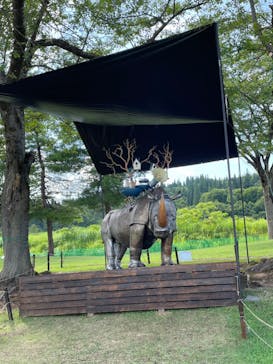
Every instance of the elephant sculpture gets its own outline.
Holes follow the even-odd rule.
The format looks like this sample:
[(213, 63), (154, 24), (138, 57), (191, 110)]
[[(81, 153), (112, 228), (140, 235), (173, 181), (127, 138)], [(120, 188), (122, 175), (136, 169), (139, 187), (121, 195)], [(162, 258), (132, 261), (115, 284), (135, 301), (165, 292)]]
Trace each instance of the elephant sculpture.
[(146, 266), (141, 261), (141, 255), (142, 249), (148, 249), (157, 239), (161, 239), (161, 257), (162, 265), (172, 265), (173, 263), (171, 258), (173, 238), (173, 234), (176, 230), (176, 208), (173, 200), (167, 195), (161, 187), (157, 187), (144, 193), (131, 204), (127, 205), (121, 209), (113, 210), (106, 214), (102, 222), (101, 231), (102, 237), (105, 247), (107, 264), (106, 269), (110, 270), (117, 269), (121, 269), (121, 261), (128, 247), (130, 251), (130, 259), (129, 268), (134, 268)]

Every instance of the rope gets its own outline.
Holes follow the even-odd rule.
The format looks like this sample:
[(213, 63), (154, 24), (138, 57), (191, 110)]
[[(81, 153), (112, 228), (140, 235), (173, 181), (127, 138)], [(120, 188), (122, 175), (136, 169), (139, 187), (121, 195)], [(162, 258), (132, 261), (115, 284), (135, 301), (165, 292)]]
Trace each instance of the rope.
[(0, 313), (4, 312), (4, 311), (9, 303), (8, 301), (7, 304), (6, 302), (0, 310)]
[(243, 300), (241, 300), (242, 303), (247, 310), (259, 321), (263, 324), (265, 325), (271, 329), (273, 329), (273, 326), (270, 324), (269, 324), (259, 317), (247, 306)]
[(248, 329), (252, 331), (254, 335), (266, 345), (273, 351), (273, 346), (272, 346), (263, 339), (255, 330), (251, 327), (250, 326), (246, 320), (244, 320), (247, 325)]

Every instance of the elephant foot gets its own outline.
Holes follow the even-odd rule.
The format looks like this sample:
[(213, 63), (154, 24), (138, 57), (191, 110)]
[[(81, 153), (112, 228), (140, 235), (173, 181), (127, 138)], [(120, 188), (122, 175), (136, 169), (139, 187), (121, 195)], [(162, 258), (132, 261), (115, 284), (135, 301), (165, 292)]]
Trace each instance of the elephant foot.
[(107, 264), (106, 269), (107, 270), (115, 270), (116, 268), (114, 264)]
[(145, 264), (140, 261), (135, 260), (131, 260), (129, 264), (128, 268), (132, 268), (145, 267)]
[(162, 262), (161, 266), (170, 265), (174, 265), (173, 261), (171, 260), (167, 260), (169, 261)]

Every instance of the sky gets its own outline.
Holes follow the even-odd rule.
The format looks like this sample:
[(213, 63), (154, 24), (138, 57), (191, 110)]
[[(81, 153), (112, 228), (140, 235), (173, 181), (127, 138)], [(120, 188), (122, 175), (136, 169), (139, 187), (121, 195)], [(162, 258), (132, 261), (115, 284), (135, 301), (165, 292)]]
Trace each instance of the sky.
[[(228, 177), (228, 173), (227, 160), (223, 160), (221, 161), (211, 162), (182, 167), (172, 168), (169, 169), (168, 174), (169, 178), (168, 183), (171, 183), (175, 181), (179, 181), (184, 182), (187, 177), (197, 177), (202, 175), (207, 177), (212, 178), (222, 179)], [(231, 158), (230, 161), (230, 169), (231, 177), (236, 176), (240, 176), (239, 170), (241, 170), (241, 177), (247, 173), (253, 174), (255, 171), (244, 159), (240, 158)]]

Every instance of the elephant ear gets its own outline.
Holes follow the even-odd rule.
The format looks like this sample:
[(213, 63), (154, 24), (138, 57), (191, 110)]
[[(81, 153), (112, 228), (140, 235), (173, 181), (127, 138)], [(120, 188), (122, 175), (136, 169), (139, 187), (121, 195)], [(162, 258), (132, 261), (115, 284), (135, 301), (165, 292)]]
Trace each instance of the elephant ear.
[(164, 195), (162, 192), (161, 197), (159, 203), (158, 220), (158, 222), (159, 226), (163, 228), (167, 226), (167, 215), (165, 202)]

